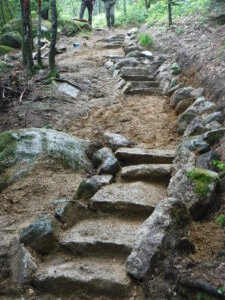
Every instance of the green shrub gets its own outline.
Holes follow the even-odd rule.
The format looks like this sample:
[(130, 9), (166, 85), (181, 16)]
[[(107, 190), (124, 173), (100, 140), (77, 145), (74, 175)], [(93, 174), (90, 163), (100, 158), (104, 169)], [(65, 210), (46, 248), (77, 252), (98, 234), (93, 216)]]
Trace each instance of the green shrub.
[(152, 43), (152, 38), (149, 34), (145, 33), (140, 33), (138, 39), (139, 37), (139, 42), (141, 46), (146, 47), (150, 46)]
[(214, 166), (218, 168), (219, 170), (224, 171), (225, 171), (225, 163), (222, 162), (217, 160), (213, 160), (213, 162), (212, 162)]
[(215, 223), (221, 228), (223, 228), (225, 225), (225, 214), (221, 214), (217, 216), (215, 220)]

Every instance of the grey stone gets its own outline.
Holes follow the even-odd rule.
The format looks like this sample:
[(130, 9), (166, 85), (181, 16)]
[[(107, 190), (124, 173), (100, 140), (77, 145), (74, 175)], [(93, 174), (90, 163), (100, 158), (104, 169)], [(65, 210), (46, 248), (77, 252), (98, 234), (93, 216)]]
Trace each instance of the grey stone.
[(199, 153), (203, 153), (209, 151), (210, 146), (208, 142), (204, 140), (204, 135), (198, 135), (200, 136), (195, 136), (187, 138), (184, 139), (182, 143), (182, 147), (189, 149), (191, 151), (195, 151)]
[(147, 57), (149, 59), (153, 59), (153, 55), (152, 52), (148, 51), (141, 51), (142, 56)]
[(93, 160), (94, 155), (96, 151), (101, 150), (99, 149), (103, 148), (103, 146), (102, 142), (101, 142), (97, 140), (98, 141), (94, 141), (89, 144), (85, 152), (89, 159)]
[(143, 51), (141, 50), (143, 49), (138, 46), (131, 46), (124, 48), (125, 55), (126, 55), (131, 52), (136, 51)]
[(193, 104), (194, 100), (194, 98), (190, 98), (186, 99), (179, 101), (177, 105), (176, 104), (175, 113), (178, 115), (184, 112), (187, 108)]
[(120, 73), (120, 70), (114, 70), (113, 74), (113, 78), (115, 78), (119, 77)]
[(130, 178), (138, 180), (139, 179), (161, 179), (170, 177), (171, 168), (171, 164), (139, 164), (141, 165), (136, 165), (124, 167), (122, 168), (121, 175), (122, 178)]
[(193, 92), (194, 88), (190, 87), (185, 87), (181, 88), (175, 91), (171, 98), (170, 103), (170, 104), (174, 109), (180, 101), (191, 97), (191, 93)]
[(134, 34), (137, 34), (138, 33), (138, 29), (139, 28), (135, 27), (131, 29), (127, 32), (128, 37), (129, 36), (130, 36)]
[(212, 203), (218, 181), (218, 174), (212, 171), (204, 169), (185, 166), (176, 173), (171, 179), (168, 188), (168, 193), (169, 197), (173, 197), (185, 204), (190, 213), (195, 220), (199, 220), (203, 217), (205, 213)]
[(138, 164), (155, 163), (167, 164), (172, 163), (173, 160), (175, 155), (175, 150), (151, 149), (128, 148), (121, 148), (116, 151), (116, 156), (123, 165), (130, 164)]
[[(131, 83), (133, 82), (128, 82), (123, 89), (123, 94), (129, 94), (134, 95), (138, 94), (147, 95), (163, 95), (163, 92), (161, 88), (159, 87), (154, 87), (154, 85), (159, 84), (153, 82), (152, 87), (149, 87), (142, 82), (141, 81), (140, 86), (136, 86), (138, 85)], [(150, 83), (149, 85), (151, 85)]]
[(110, 185), (104, 187), (97, 192), (91, 199), (91, 207), (96, 210), (101, 211), (113, 213), (113, 212), (120, 213), (128, 215), (130, 213), (135, 215), (139, 214), (142, 220), (143, 214), (146, 218), (152, 213), (157, 203), (166, 196), (166, 187), (161, 184), (155, 183), (146, 183), (139, 181), (132, 183), (114, 183)]
[(94, 153), (92, 158), (93, 160), (93, 162), (96, 167), (100, 165), (102, 163), (109, 157), (114, 156), (114, 155), (111, 149), (106, 147), (104, 147), (98, 150)]
[(216, 171), (216, 169), (214, 165), (213, 164), (213, 160), (220, 160), (220, 156), (217, 151), (212, 150), (210, 151), (205, 153), (199, 156), (196, 161), (196, 166), (199, 168), (210, 169), (208, 170)]
[(120, 75), (123, 79), (127, 80), (126, 78), (129, 76), (135, 76), (139, 75), (144, 76), (150, 76), (149, 69), (146, 67), (122, 67), (120, 71)]
[(211, 145), (215, 145), (214, 144), (219, 142), (220, 139), (224, 136), (225, 132), (225, 128), (221, 128), (219, 129), (213, 130), (205, 133), (203, 136), (204, 140)]
[(72, 85), (68, 83), (64, 82), (53, 81), (55, 82), (53, 82), (54, 84), (60, 92), (69, 96), (75, 99), (77, 99), (78, 96), (80, 92), (80, 89), (79, 89)]
[(121, 69), (123, 67), (134, 67), (138, 65), (138, 60), (134, 57), (130, 57), (128, 58), (124, 58), (118, 61), (115, 65), (115, 69)]
[(206, 131), (202, 120), (199, 116), (195, 117), (187, 127), (184, 133), (185, 138), (187, 136), (197, 135), (201, 134)]
[(122, 89), (126, 84), (126, 81), (123, 79), (122, 79), (116, 84), (118, 85), (116, 85), (118, 89)]
[(92, 197), (102, 186), (109, 184), (112, 182), (113, 176), (111, 175), (96, 175), (82, 181), (78, 188), (77, 192), (76, 193), (76, 199), (88, 199)]
[(194, 89), (191, 93), (191, 97), (193, 97), (197, 99), (198, 98), (202, 96), (203, 96), (204, 90), (203, 88), (197, 88), (199, 89)]
[(112, 60), (108, 60), (104, 65), (107, 69), (111, 68), (114, 64)]
[(205, 115), (204, 121), (206, 124), (211, 122), (216, 121), (220, 123), (223, 123), (224, 119), (223, 114), (220, 112), (214, 112), (210, 114), (206, 116)]
[(204, 97), (198, 97), (194, 102), (187, 110), (189, 112), (195, 113), (197, 114), (210, 113), (215, 111), (216, 110), (216, 106), (213, 102), (207, 101), (206, 101)]
[(163, 71), (159, 73), (158, 72), (157, 79), (159, 81), (166, 80), (171, 81), (172, 77), (170, 72), (168, 71)]
[(127, 147), (131, 145), (131, 141), (125, 137), (119, 134), (117, 134), (109, 132), (105, 132), (103, 136), (103, 140), (105, 145), (109, 147), (114, 151), (121, 147)]
[(136, 51), (129, 52), (126, 56), (128, 58), (132, 57), (139, 58), (142, 56), (141, 52), (136, 50)]
[(219, 122), (215, 121), (213, 121), (205, 125), (205, 131), (209, 131), (216, 130), (222, 127), (222, 126)]
[(19, 239), (21, 243), (22, 243), (26, 246), (29, 246), (38, 252), (44, 254), (49, 252), (55, 248), (57, 240), (56, 235), (57, 225), (55, 221), (44, 217), (39, 220), (31, 224), (27, 227), (23, 229)]
[(185, 142), (182, 142), (179, 146), (177, 150), (175, 158), (173, 162), (172, 169), (172, 176), (179, 170), (182, 168), (192, 166), (194, 166), (196, 161), (196, 153), (188, 148)]
[(177, 240), (181, 237), (184, 226), (187, 222), (188, 218), (188, 214), (184, 205), (176, 199), (170, 198), (160, 201), (156, 207), (153, 213), (143, 224), (137, 232), (135, 244), (131, 253), (127, 260), (127, 273), (137, 280), (144, 280), (152, 268), (163, 253), (167, 253), (168, 247), (175, 247)]
[(98, 170), (98, 174), (107, 174), (116, 175), (120, 169), (120, 166), (118, 160), (114, 157), (116, 156), (110, 156), (112, 157), (107, 157), (104, 161), (100, 166)]
[(24, 288), (26, 286), (31, 283), (33, 274), (37, 270), (37, 266), (35, 262), (35, 260), (24, 246), (20, 244), (18, 240), (14, 238), (11, 242), (10, 248), (11, 264), (10, 268), (11, 270), (11, 277), (13, 282), (17, 284), (20, 288)]
[[(43, 160), (50, 157), (56, 159), (64, 165), (76, 171), (82, 169), (91, 169), (92, 165), (85, 153), (90, 142), (76, 138), (64, 133), (49, 129), (41, 128), (39, 129), (31, 128), (29, 129), (24, 129), (5, 132), (0, 135), (0, 143), (5, 146), (0, 150), (1, 160), (1, 180), (7, 177), (7, 182), (6, 186), (13, 182), (21, 179), (21, 177), (29, 173), (32, 169), (35, 166), (39, 163), (40, 159)], [(9, 167), (13, 167), (13, 171), (10, 173)]]
[(58, 220), (66, 226), (71, 226), (83, 219), (89, 217), (89, 212), (87, 207), (82, 201), (82, 203), (77, 200), (75, 194), (75, 201), (71, 200), (66, 202), (58, 207), (55, 212), (55, 216), (57, 220)]
[(195, 117), (196, 119), (197, 114), (196, 114), (192, 112), (190, 112), (186, 110), (186, 111), (179, 115), (177, 123), (177, 131), (179, 135), (180, 133), (180, 135), (184, 133), (187, 127), (192, 121)]
[[(174, 86), (171, 87), (171, 80), (168, 88), (168, 92), (167, 92), (170, 97), (176, 90), (177, 90), (183, 87), (182, 84), (178, 84)], [(180, 102), (182, 102), (181, 100), (176, 107), (178, 106)], [(186, 108), (183, 110), (184, 111)]]

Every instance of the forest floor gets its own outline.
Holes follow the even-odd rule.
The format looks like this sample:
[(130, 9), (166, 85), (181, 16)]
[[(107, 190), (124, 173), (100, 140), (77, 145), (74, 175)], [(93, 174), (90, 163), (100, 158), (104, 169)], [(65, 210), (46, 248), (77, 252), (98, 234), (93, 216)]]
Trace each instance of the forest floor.
[[(180, 139), (175, 131), (176, 117), (173, 111), (169, 108), (167, 98), (156, 96), (124, 96), (116, 87), (117, 82), (105, 68), (104, 64), (107, 59), (107, 55), (124, 55), (122, 49), (108, 49), (104, 48), (103, 40), (113, 34), (126, 33), (126, 29), (116, 29), (115, 31), (99, 30), (94, 30), (91, 35), (83, 34), (77, 37), (62, 37), (58, 43), (62, 47), (67, 47), (66, 52), (57, 56), (57, 63), (61, 78), (77, 83), (81, 87), (81, 91), (76, 99), (59, 92), (54, 84), (48, 85), (42, 83), (47, 74), (46, 69), (40, 71), (28, 83), (28, 87), (21, 103), (19, 99), (20, 93), (6, 104), (5, 108), (0, 113), (0, 132), (12, 129), (35, 127), (46, 127), (66, 132), (72, 135), (86, 139), (95, 140), (100, 138), (105, 131), (119, 133), (129, 138), (139, 147), (173, 149), (178, 145)], [(52, 203), (53, 199), (71, 198), (85, 174), (76, 174), (57, 165), (53, 168), (45, 162), (33, 170), (32, 174), (21, 182), (13, 184), (1, 193), (0, 234), (4, 237), (0, 244), (5, 243), (14, 236), (25, 226), (45, 213), (51, 214), (54, 209)], [(210, 71), (214, 73), (213, 81), (217, 73), (222, 76), (225, 72), (225, 62), (221, 42), (225, 37), (224, 25), (218, 28), (210, 25), (201, 24), (196, 20), (185, 20), (169, 31), (164, 28), (151, 29), (150, 33), (154, 39), (153, 52), (174, 56), (177, 55), (177, 59), (184, 67), (184, 83), (197, 87), (204, 85), (210, 75)], [(196, 252), (188, 257), (175, 257), (169, 271), (182, 274), (187, 272), (200, 277), (204, 274), (207, 279), (218, 286), (225, 283), (225, 278), (219, 274), (225, 274), (224, 257), (224, 250), (225, 232), (215, 224), (214, 219), (217, 211), (210, 215), (208, 220), (198, 223), (194, 223), (190, 232), (190, 239), (195, 244)], [(159, 269), (154, 278), (145, 283), (148, 297), (160, 300), (166, 299), (167, 292), (163, 281), (164, 272)], [(14, 74), (5, 74), (5, 80), (14, 80), (18, 78), (27, 84), (23, 71), (18, 60), (18, 54), (14, 53), (11, 59), (15, 65)], [(208, 84), (207, 94), (212, 101), (213, 95), (217, 95), (216, 101), (223, 110), (222, 94), (210, 92), (212, 85)], [(219, 90), (220, 76), (214, 90)], [(80, 43), (80, 47), (75, 49), (73, 43)], [(36, 299), (34, 295), (29, 295), (30, 299)], [(180, 26), (184, 31), (178, 34)], [(19, 86), (17, 81), (14, 86)]]

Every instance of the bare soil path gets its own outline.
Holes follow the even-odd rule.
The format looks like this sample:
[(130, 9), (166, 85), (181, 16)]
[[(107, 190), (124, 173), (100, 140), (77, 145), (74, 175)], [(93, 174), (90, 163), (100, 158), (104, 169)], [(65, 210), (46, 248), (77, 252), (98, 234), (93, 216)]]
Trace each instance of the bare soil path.
[[(124, 55), (122, 48), (116, 49), (106, 49), (103, 41), (112, 34), (126, 33), (124, 29), (113, 32), (103, 30), (94, 32), (90, 35), (83, 35), (73, 38), (62, 38), (59, 42), (60, 46), (68, 48), (64, 54), (58, 55), (57, 60), (61, 78), (68, 80), (77, 84), (82, 88), (76, 99), (58, 91), (55, 85), (43, 85), (40, 80), (47, 74), (43, 70), (34, 77), (34, 89), (23, 101), (22, 105), (14, 105), (8, 112), (8, 117), (3, 114), (6, 123), (2, 122), (6, 129), (11, 129), (29, 127), (40, 127), (47, 126), (57, 130), (64, 131), (72, 135), (86, 139), (97, 140), (106, 131), (122, 134), (132, 140), (137, 147), (153, 149), (175, 149), (179, 139), (175, 131), (175, 125), (176, 117), (174, 112), (169, 109), (166, 97), (145, 95), (125, 96), (116, 88), (117, 80), (105, 69), (104, 64), (108, 55)], [(76, 174), (72, 171), (57, 165), (53, 168), (51, 163), (46, 161), (36, 167), (28, 177), (17, 183), (13, 184), (1, 193), (2, 207), (0, 214), (0, 233), (4, 238), (1, 244), (6, 244), (12, 237), (17, 236), (21, 229), (43, 215), (52, 215), (55, 208), (51, 202), (55, 199), (71, 199), (82, 179), (87, 174)], [(73, 45), (74, 41), (80, 43), (80, 47), (75, 49)], [(119, 274), (116, 269), (120, 262), (115, 259), (115, 273)], [(165, 193), (164, 181), (162, 184), (163, 196)], [(52, 259), (56, 264), (60, 257)], [(121, 280), (127, 280), (121, 272)], [(37, 299), (35, 294), (27, 298)], [(106, 272), (106, 278), (112, 276)], [(68, 267), (61, 265), (62, 270)], [(145, 219), (141, 217), (140, 223)], [(47, 269), (47, 264), (42, 267)], [(3, 288), (7, 287), (7, 281)]]

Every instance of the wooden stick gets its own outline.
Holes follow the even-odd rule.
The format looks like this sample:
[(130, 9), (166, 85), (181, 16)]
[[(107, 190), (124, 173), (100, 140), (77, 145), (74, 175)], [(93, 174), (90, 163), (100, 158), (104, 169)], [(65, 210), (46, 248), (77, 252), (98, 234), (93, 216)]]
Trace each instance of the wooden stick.
[(19, 99), (19, 103), (22, 103), (22, 99), (24, 94), (26, 90), (26, 87), (21, 94)]

